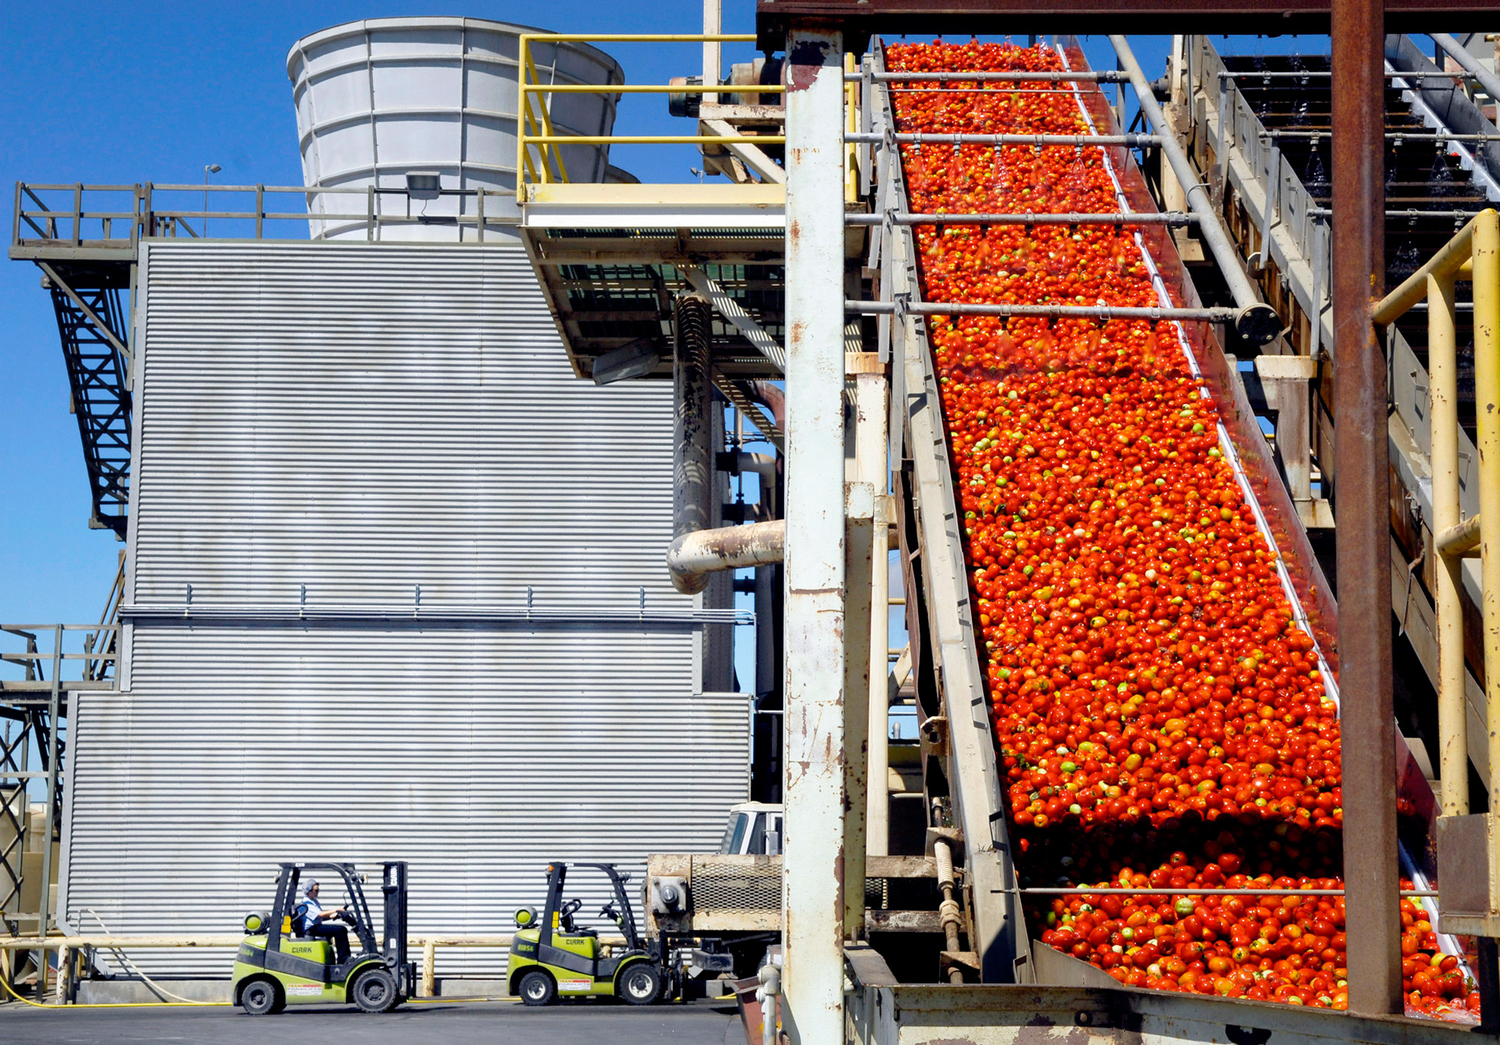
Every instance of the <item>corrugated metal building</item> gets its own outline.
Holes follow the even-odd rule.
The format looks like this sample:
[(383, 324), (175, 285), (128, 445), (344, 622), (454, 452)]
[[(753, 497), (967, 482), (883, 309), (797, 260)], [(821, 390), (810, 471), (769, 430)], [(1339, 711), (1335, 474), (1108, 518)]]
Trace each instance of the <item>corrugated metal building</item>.
[[(413, 932), (508, 932), (515, 906), (541, 902), (544, 864), (554, 857), (639, 863), (648, 851), (712, 850), (730, 804), (748, 796), (749, 704), (730, 679), (725, 616), (672, 592), (662, 558), (671, 536), (671, 391), (668, 383), (629, 382), (601, 389), (574, 379), (523, 252), (508, 247), (283, 243), (143, 244), (123, 692), (82, 694), (71, 723), (60, 913), (73, 927), (128, 932), (234, 932), (244, 911), (269, 903), (274, 862), (285, 859), (410, 860)], [(146, 970), (228, 975), (227, 954), (186, 952), (132, 956)], [(499, 970), (504, 954), (475, 952), (447, 969)]]

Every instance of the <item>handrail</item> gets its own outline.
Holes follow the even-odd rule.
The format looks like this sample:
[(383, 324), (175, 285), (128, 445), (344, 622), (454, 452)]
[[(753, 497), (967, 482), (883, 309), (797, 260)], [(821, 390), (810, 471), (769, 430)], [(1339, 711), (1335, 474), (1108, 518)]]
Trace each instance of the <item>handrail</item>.
[[(84, 948), (122, 950), (126, 948), (153, 949), (215, 947), (222, 948), (236, 947), (245, 939), (245, 934), (176, 934), (150, 935), (82, 934), (41, 937), (0, 937), (0, 951), (58, 951), (57, 969), (64, 970), (56, 984), (56, 996), (60, 1004), (68, 1006), (71, 993), (69, 952)], [(436, 949), (441, 948), (510, 948), (514, 938), (512, 934), (452, 933), (408, 933), (407, 946), (410, 951), (420, 950), (422, 954), (418, 997), (434, 997), (436, 990)], [(621, 936), (599, 936), (600, 943), (610, 946), (623, 946), (627, 941)], [(44, 981), (38, 994), (45, 995), (47, 987)]]
[[(269, 239), (267, 222), (366, 222), (369, 239), (375, 240), (377, 230), (396, 226), (443, 224), (477, 229), (482, 244), (484, 228), (514, 225), (518, 219), (485, 209), (485, 198), (498, 199), (504, 192), (484, 188), (440, 190), (440, 196), (465, 198), (474, 204), (460, 206), (458, 214), (438, 217), (381, 214), (375, 202), (378, 197), (407, 195), (406, 188), (370, 186), (301, 186), (146, 183), (131, 185), (69, 185), (17, 182), (15, 190), (14, 223), (10, 249), (18, 257), (30, 250), (71, 249), (133, 251), (141, 238), (171, 238), (183, 233), (197, 235), (187, 220), (241, 221), (254, 224), (244, 235), (218, 236), (222, 239)], [(266, 196), (300, 196), (309, 201), (319, 197), (348, 197), (362, 202), (350, 208), (337, 207), (326, 213), (266, 210)], [(253, 209), (208, 209), (199, 199), (218, 199), (225, 193), (252, 196)], [(183, 193), (189, 206), (164, 206), (163, 193)], [(112, 193), (117, 197), (92, 207), (90, 200)], [(67, 193), (66, 200), (45, 198), (47, 193)], [(119, 194), (129, 194), (128, 202), (117, 198)]]
[(521, 33), (518, 63), (520, 75), (516, 170), (516, 197), (519, 204), (528, 203), (528, 184), (569, 182), (560, 147), (567, 145), (645, 144), (650, 145), (785, 145), (785, 135), (725, 134), (657, 135), (635, 134), (584, 135), (559, 134), (552, 125), (547, 96), (558, 94), (592, 94), (617, 96), (627, 94), (725, 95), (732, 94), (785, 94), (785, 85), (687, 84), (541, 84), (532, 53), (533, 43), (608, 42), (641, 43), (754, 43), (755, 34)]
[[(1481, 567), (1483, 653), (1488, 742), (1490, 838), (1500, 837), (1500, 359), (1500, 214), (1492, 208), (1480, 212), (1404, 282), (1374, 305), (1371, 318), (1379, 326), (1389, 325), (1423, 299), (1427, 300), (1433, 520), (1431, 526), (1439, 567), (1434, 571), (1437, 619), (1441, 803), (1443, 817), (1465, 817), (1469, 812), (1467, 732), (1461, 561), (1474, 545), (1473, 532), (1477, 527)], [(1455, 281), (1465, 278), (1473, 280), (1474, 379), (1479, 463), (1479, 515), (1463, 520), (1459, 488)], [(1500, 876), (1491, 868), (1488, 879), (1489, 920), (1500, 920)]]

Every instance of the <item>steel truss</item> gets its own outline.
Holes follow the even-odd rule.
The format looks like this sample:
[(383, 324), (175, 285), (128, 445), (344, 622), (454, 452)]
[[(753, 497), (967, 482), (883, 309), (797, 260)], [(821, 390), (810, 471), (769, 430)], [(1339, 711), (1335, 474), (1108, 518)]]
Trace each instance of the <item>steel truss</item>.
[(77, 420), (93, 502), (90, 527), (110, 529), (123, 540), (128, 508), (132, 402), (127, 383), (130, 359), (127, 344), (127, 321), (121, 293), (129, 289), (129, 266), (113, 263), (38, 262), (55, 309), (70, 389), (71, 409)]

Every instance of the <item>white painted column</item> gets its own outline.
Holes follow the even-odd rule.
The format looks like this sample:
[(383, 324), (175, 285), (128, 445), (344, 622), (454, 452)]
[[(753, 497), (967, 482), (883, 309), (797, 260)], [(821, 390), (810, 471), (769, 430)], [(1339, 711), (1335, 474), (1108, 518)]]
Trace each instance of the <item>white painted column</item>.
[(876, 353), (851, 354), (846, 365), (855, 380), (855, 411), (856, 479), (874, 486), (873, 544), (870, 579), (871, 611), (869, 622), (868, 670), (864, 678), (868, 695), (867, 722), (868, 765), (866, 803), (867, 852), (872, 855), (887, 855), (889, 843), (888, 735), (889, 617), (888, 571), (889, 520), (886, 515), (889, 482), (888, 459), (888, 398), (885, 366)]
[(823, 1045), (843, 1041), (845, 780), (844, 507), (843, 98), (841, 33), (792, 29), (787, 40), (786, 161), (787, 498), (785, 634), (785, 896), (783, 920), (783, 1029), (792, 1044)]
[[(716, 41), (705, 41), (703, 45), (703, 85), (708, 86), (718, 85), (722, 77), (721, 68), (722, 44)], [(722, 0), (703, 0), (703, 35), (719, 35), (722, 31)], [(721, 95), (703, 95), (703, 104), (716, 105), (724, 103)]]

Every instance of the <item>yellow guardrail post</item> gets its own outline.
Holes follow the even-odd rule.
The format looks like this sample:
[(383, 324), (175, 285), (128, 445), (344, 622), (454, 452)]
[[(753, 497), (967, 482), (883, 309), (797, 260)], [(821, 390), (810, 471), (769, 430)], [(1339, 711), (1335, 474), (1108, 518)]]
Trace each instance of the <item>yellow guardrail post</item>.
[[(858, 145), (850, 141), (845, 148), (845, 203), (852, 203), (857, 200), (859, 183), (858, 158)], [(851, 81), (845, 84), (845, 131), (852, 134), (859, 130), (860, 83)], [(856, 57), (851, 51), (844, 54), (844, 68), (846, 73), (857, 72)]]
[[(1500, 215), (1493, 208), (1482, 211), (1472, 220), (1475, 227), (1472, 253), (1475, 363), (1475, 401), (1480, 469), (1480, 542), (1483, 600), (1482, 614), (1489, 759), (1489, 811), (1492, 819), (1491, 838), (1500, 837)], [(1490, 911), (1500, 913), (1500, 875), (1492, 864), (1489, 881)], [(1490, 860), (1500, 862), (1500, 854), (1491, 852)]]
[(1438, 538), (1462, 523), (1458, 474), (1458, 432), (1454, 277), (1427, 275), (1429, 383), (1434, 546), (1438, 552), (1434, 571), (1438, 638), (1441, 807), (1444, 815), (1465, 815), (1469, 812), (1467, 736), (1461, 588), (1462, 555), (1449, 554)]
[(536, 180), (536, 175), (530, 161), (528, 138), (532, 125), (530, 109), (530, 95), (527, 89), (527, 69), (529, 62), (530, 33), (519, 36), (518, 57), (518, 71), (517, 160), (515, 170), (517, 203), (523, 205), (526, 201), (526, 182)]
[[(1372, 318), (1378, 325), (1388, 325), (1426, 296), (1429, 309), (1429, 382), (1434, 513), (1432, 542), (1440, 560), (1436, 574), (1439, 657), (1439, 720), (1443, 817), (1462, 817), (1468, 814), (1466, 711), (1460, 561), (1477, 543), (1481, 561), (1481, 617), (1487, 726), (1489, 838), (1500, 838), (1500, 214), (1492, 208), (1480, 212), (1426, 263), (1376, 305)], [(1475, 384), (1480, 511), (1477, 516), (1462, 520), (1458, 489), (1458, 436), (1454, 281), (1465, 278), (1473, 279)], [(1500, 853), (1491, 853), (1487, 890), (1490, 918), (1500, 915)]]

